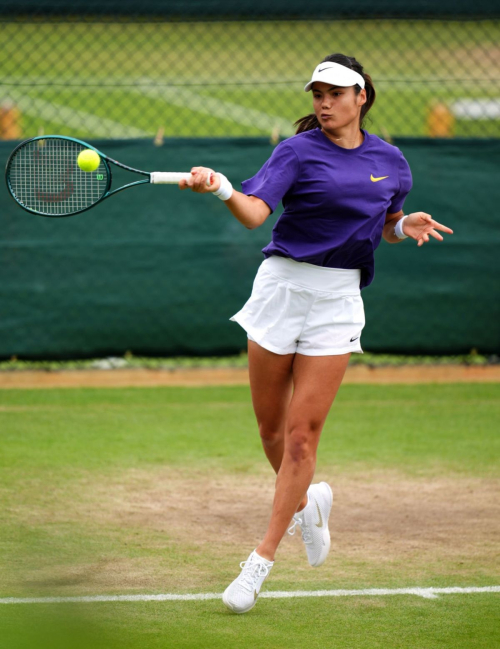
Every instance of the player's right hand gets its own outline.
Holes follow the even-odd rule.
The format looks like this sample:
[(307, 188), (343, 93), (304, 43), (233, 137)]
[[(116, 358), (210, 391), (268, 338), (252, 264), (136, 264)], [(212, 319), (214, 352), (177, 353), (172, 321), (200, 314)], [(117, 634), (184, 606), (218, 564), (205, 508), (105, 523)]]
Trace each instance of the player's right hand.
[(220, 186), (220, 179), (217, 173), (213, 169), (202, 167), (193, 167), (191, 170), (191, 178), (188, 180), (182, 180), (178, 183), (181, 190), (188, 189), (198, 193), (212, 193), (218, 190)]

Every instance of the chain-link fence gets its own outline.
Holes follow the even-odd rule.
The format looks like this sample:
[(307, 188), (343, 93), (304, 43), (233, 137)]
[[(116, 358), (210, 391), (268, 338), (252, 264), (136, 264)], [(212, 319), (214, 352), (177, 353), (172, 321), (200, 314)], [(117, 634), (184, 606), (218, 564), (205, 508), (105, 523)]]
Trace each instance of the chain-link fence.
[(5, 139), (34, 136), (40, 132), (67, 134), (84, 138), (130, 138), (160, 136), (264, 136), (285, 137), (293, 133), (293, 121), (310, 112), (310, 96), (302, 90), (316, 64), (325, 56), (337, 51), (357, 58), (373, 78), (378, 97), (366, 123), (370, 131), (386, 138), (397, 136), (500, 137), (500, 5), (492, 3), (411, 3), (412, 11), (398, 0), (388, 0), (374, 9), (366, 3), (339, 2), (325, 10), (319, 3), (275, 2), (238, 3), (196, 2), (143, 2), (140, 9), (145, 15), (137, 16), (137, 2), (29, 2), (3, 3), (0, 13), (1, 136)]

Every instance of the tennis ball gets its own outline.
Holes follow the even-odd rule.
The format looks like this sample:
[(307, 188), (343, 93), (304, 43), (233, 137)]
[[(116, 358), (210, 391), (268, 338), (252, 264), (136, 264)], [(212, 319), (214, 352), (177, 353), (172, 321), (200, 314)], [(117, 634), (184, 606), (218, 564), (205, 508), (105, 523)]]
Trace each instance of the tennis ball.
[(90, 149), (82, 150), (78, 156), (77, 162), (80, 169), (85, 172), (93, 172), (99, 167), (100, 163), (100, 157), (96, 151)]

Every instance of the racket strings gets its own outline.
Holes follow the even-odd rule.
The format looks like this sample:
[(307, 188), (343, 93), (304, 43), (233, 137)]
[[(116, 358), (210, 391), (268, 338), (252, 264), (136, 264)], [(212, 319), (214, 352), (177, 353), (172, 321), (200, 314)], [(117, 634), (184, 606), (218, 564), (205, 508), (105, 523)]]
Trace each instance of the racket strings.
[(107, 190), (108, 174), (106, 166), (102, 160), (96, 171), (86, 173), (80, 169), (77, 162), (78, 154), (86, 148), (79, 143), (68, 140), (54, 138), (29, 142), (18, 150), (11, 162), (9, 170), (9, 180), (11, 189), (16, 199), (25, 207), (44, 215), (61, 216), (72, 214), (86, 209), (100, 200)]

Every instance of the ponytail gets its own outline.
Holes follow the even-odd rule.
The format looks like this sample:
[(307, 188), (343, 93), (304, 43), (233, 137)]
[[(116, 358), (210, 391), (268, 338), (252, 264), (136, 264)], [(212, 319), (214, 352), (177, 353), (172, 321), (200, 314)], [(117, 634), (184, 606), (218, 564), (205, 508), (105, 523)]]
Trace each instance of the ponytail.
[(314, 113), (303, 117), (297, 120), (292, 126), (297, 127), (296, 134), (315, 129), (320, 127), (320, 125), (315, 114)]

